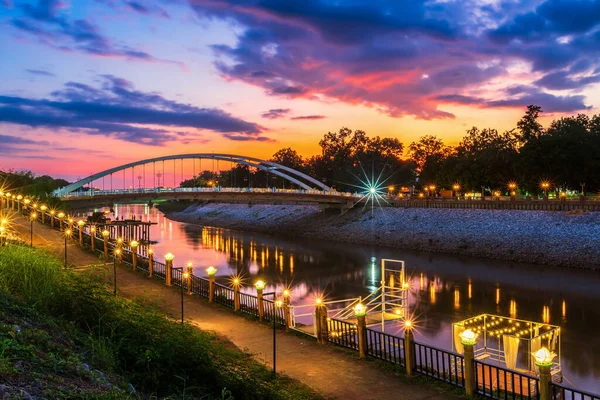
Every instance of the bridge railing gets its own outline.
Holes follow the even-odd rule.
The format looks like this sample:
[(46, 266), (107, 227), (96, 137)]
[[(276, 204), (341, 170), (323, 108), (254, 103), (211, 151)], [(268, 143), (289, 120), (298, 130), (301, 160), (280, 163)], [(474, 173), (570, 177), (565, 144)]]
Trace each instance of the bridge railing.
[(551, 398), (555, 400), (600, 400), (600, 395), (597, 395), (577, 389), (571, 388), (555, 382), (551, 382)]
[(266, 194), (270, 193), (287, 194), (322, 195), (333, 196), (356, 197), (361, 198), (363, 195), (356, 193), (333, 191), (320, 190), (290, 189), (284, 189), (271, 187), (267, 188), (224, 187), (196, 187), (194, 188), (150, 188), (128, 189), (102, 190), (93, 190), (72, 192), (63, 197), (65, 198), (76, 197), (89, 197), (98, 196), (138, 194), (167, 193), (261, 193)]
[(489, 398), (507, 400), (519, 396), (520, 399), (537, 399), (539, 391), (539, 378), (516, 371), (503, 368), (499, 366), (487, 364), (479, 360), (475, 360), (475, 391), (479, 394)]
[(456, 386), (464, 387), (464, 358), (462, 355), (427, 345), (415, 342), (415, 364), (416, 370), (420, 373)]
[(388, 334), (368, 328), (367, 329), (367, 354), (376, 358), (396, 364), (401, 365), (405, 365), (404, 344), (404, 339), (400, 337)]

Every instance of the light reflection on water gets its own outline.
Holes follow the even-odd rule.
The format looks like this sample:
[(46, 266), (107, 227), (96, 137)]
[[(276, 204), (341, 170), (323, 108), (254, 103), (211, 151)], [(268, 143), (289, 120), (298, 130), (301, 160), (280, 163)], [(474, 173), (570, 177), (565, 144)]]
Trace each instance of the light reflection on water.
[[(292, 304), (308, 304), (314, 301), (315, 293), (324, 293), (328, 299), (342, 299), (364, 297), (377, 287), (381, 279), (380, 260), (386, 258), (406, 260), (407, 280), (410, 285), (409, 299), (410, 313), (419, 317), (415, 340), (451, 350), (451, 323), (483, 312), (560, 325), (562, 332), (562, 360), (564, 376), (577, 388), (600, 393), (600, 307), (600, 275), (596, 272), (558, 269), (514, 263), (347, 244), (299, 239), (285, 239), (250, 233), (180, 223), (169, 220), (158, 210), (141, 205), (115, 207), (116, 217), (135, 215), (137, 219), (157, 223), (151, 229), (151, 239), (159, 242), (152, 246), (157, 259), (162, 261), (162, 255), (170, 252), (175, 255), (174, 265), (181, 266), (189, 261), (193, 262), (195, 274), (205, 276), (205, 269), (212, 264), (218, 269), (217, 280), (226, 284), (230, 275), (239, 274), (246, 278), (246, 293), (256, 293), (250, 285), (260, 278), (268, 282), (265, 291), (281, 291), (288, 286), (292, 286)], [(401, 332), (400, 325), (388, 324), (385, 331), (390, 333)]]

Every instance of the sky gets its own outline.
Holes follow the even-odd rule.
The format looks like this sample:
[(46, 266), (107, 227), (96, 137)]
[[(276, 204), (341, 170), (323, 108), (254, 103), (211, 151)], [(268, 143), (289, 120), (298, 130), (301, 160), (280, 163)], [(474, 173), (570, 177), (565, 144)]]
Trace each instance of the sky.
[(542, 106), (545, 124), (564, 115), (599, 113), (600, 99), (600, 1), (584, 0), (309, 0), (0, 0), (0, 169), (21, 169), (73, 179), (139, 159), (192, 152), (220, 152), (267, 158), (280, 148), (293, 147), (303, 156), (318, 155), (321, 136), (344, 127), (364, 130), (370, 135), (398, 137), (406, 146), (424, 135), (434, 134), (449, 144), (457, 144), (469, 127), (512, 129), (529, 103)]

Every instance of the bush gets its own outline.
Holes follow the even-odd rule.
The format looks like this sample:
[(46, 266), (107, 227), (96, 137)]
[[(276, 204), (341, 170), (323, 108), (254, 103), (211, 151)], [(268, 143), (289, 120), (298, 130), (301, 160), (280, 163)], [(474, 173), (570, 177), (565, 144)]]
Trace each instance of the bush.
[[(0, 251), (0, 284), (32, 306), (58, 317), (82, 334), (78, 340), (90, 362), (103, 370), (120, 374), (134, 386), (138, 392), (156, 395), (160, 397), (171, 396), (228, 398), (222, 392), (225, 387), (238, 399), (312, 399), (320, 397), (309, 389), (283, 377), (278, 378), (247, 354), (241, 352), (229, 343), (223, 341), (212, 334), (169, 320), (157, 308), (113, 296), (99, 279), (60, 268), (60, 264), (48, 254), (29, 249), (15, 248)], [(16, 268), (26, 269), (27, 283), (19, 283)]]

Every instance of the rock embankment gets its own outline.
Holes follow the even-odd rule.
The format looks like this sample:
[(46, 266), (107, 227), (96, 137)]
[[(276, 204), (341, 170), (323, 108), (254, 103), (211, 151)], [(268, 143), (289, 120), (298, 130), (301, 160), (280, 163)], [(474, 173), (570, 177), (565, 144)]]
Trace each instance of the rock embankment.
[(191, 205), (182, 211), (166, 213), (169, 218), (182, 222), (279, 235), (392, 247), (415, 250), (438, 252), (577, 268), (600, 270), (600, 213), (553, 212), (535, 211), (394, 208), (354, 209), (342, 215), (335, 213), (325, 213), (316, 206), (274, 205), (249, 205), (209, 203)]

